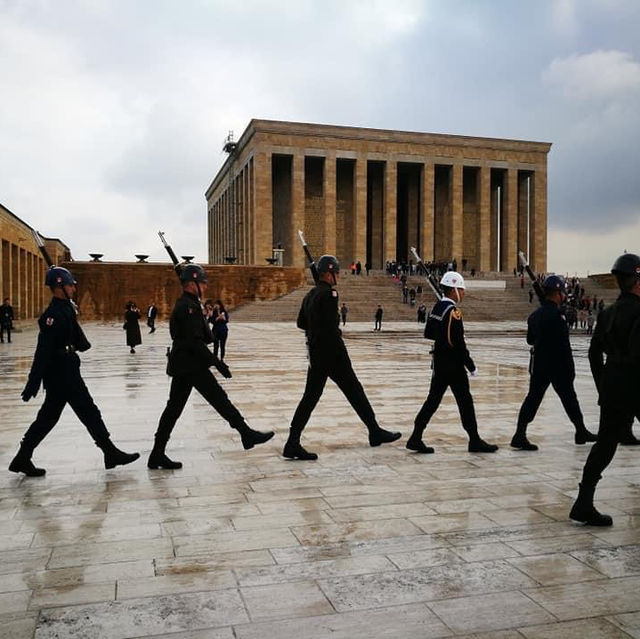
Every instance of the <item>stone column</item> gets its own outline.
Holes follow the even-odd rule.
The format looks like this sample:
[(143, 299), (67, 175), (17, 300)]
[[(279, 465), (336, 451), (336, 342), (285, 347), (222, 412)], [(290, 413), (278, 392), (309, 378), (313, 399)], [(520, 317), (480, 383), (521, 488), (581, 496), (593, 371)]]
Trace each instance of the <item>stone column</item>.
[(434, 164), (430, 162), (423, 163), (421, 186), (421, 191), (420, 200), (421, 204), (420, 221), (420, 248), (423, 261), (428, 262), (434, 260)]
[(458, 269), (462, 268), (461, 263), (463, 252), (463, 168), (462, 164), (453, 164), (451, 171), (451, 191), (450, 195), (451, 209), (451, 244), (452, 253), (450, 257), (458, 262)]
[(272, 161), (270, 153), (258, 152), (254, 158), (254, 186), (255, 236), (255, 264), (266, 265), (265, 259), (272, 257), (273, 239), (273, 218), (272, 195)]
[(391, 159), (386, 161), (385, 165), (384, 180), (384, 207), (383, 230), (383, 267), (385, 261), (394, 261), (396, 257), (397, 212), (397, 162)]
[(518, 238), (517, 243), (518, 249), (524, 252), (525, 256), (529, 257), (530, 250), (528, 240), (528, 225), (529, 221), (528, 214), (528, 207), (529, 203), (528, 192), (528, 184), (529, 176), (528, 172), (518, 171), (518, 210), (517, 214), (518, 224)]
[(294, 266), (304, 267), (305, 261), (303, 249), (298, 237), (298, 230), (304, 230), (305, 226), (305, 157), (303, 153), (297, 152), (293, 156), (292, 166), (291, 217), (290, 242), (292, 253), (288, 260), (286, 254), (284, 257), (285, 263)]
[(336, 255), (336, 158), (334, 153), (329, 153), (324, 160), (323, 185), (324, 203), (324, 220), (325, 224), (324, 233), (325, 243), (324, 250), (326, 254)]
[(505, 218), (503, 226), (505, 230), (505, 237), (503, 237), (503, 249), (502, 253), (503, 257), (502, 268), (503, 271), (511, 272), (517, 266), (518, 218), (518, 185), (517, 183), (518, 173), (517, 169), (509, 168), (507, 171), (507, 182), (505, 196), (505, 209), (504, 214)]
[(479, 221), (478, 230), (479, 235), (478, 248), (478, 264), (475, 266), (481, 271), (491, 271), (491, 242), (490, 205), (491, 191), (490, 187), (491, 179), (491, 169), (487, 166), (481, 166), (478, 182)]
[(547, 268), (547, 178), (546, 165), (536, 169), (532, 176), (533, 183), (532, 188), (533, 195), (531, 209), (533, 214), (531, 223), (530, 234), (531, 253), (530, 260), (532, 268), (537, 272), (546, 272)]
[(361, 260), (361, 262), (365, 262), (367, 258), (366, 250), (367, 228), (367, 159), (363, 156), (358, 156), (355, 164), (354, 187), (354, 203), (355, 221), (354, 219), (353, 255), (349, 257), (354, 260)]

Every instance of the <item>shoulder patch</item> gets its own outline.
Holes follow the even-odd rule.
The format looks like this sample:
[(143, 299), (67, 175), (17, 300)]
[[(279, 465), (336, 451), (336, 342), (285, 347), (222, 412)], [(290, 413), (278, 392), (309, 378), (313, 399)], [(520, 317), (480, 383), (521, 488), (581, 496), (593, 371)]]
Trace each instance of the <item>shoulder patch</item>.
[(46, 325), (48, 326), (52, 326), (54, 322), (54, 318), (52, 317), (47, 317), (45, 321)]
[(453, 319), (460, 320), (462, 319), (462, 313), (460, 309), (455, 308), (451, 310), (451, 315)]
[(336, 290), (332, 289), (331, 294), (332, 292), (332, 297), (338, 298), (338, 294)]
[(188, 307), (188, 309), (187, 309), (189, 314), (193, 314), (193, 309), (192, 307)]

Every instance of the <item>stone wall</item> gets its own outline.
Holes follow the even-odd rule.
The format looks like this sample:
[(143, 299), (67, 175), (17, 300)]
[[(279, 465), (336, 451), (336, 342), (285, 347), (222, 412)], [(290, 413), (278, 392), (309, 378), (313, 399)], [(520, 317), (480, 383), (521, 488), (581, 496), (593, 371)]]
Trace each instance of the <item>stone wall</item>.
[[(151, 263), (71, 262), (63, 265), (72, 271), (78, 283), (77, 298), (83, 320), (117, 320), (123, 318), (125, 303), (130, 300), (135, 301), (143, 313), (151, 301), (155, 301), (160, 319), (167, 319), (176, 300), (182, 291), (172, 266), (168, 264)], [(229, 310), (251, 301), (272, 299), (281, 296), (306, 283), (306, 272), (300, 268), (265, 266), (204, 266), (209, 278), (209, 286), (205, 298), (221, 299)]]

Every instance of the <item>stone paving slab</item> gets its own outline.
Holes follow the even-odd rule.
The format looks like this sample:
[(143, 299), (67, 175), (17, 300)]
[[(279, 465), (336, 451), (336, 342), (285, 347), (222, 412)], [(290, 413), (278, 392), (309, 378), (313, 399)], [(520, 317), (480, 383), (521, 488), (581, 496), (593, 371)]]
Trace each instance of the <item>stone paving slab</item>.
[[(227, 358), (234, 378), (220, 382), (254, 428), (276, 430), (273, 441), (245, 452), (236, 433), (194, 392), (175, 430), (167, 452), (185, 464), (179, 471), (149, 471), (145, 463), (170, 382), (164, 373), (168, 326), (162, 323), (133, 356), (127, 350), (120, 324), (89, 323), (85, 328), (94, 348), (82, 356), (82, 373), (118, 446), (141, 452), (143, 459), (127, 467), (104, 471), (100, 452), (69, 409), (33, 456), (47, 471), (46, 477), (31, 479), (0, 471), (0, 639), (132, 638), (194, 639), (428, 637), (519, 638), (640, 637), (640, 450), (621, 446), (598, 491), (598, 506), (614, 516), (615, 526), (607, 531), (577, 526), (566, 518), (590, 446), (574, 446), (572, 428), (556, 396), (550, 391), (530, 429), (530, 438), (541, 446), (537, 454), (511, 450), (508, 445), (527, 386), (527, 353), (522, 323), (469, 324), (468, 343), (481, 375), (471, 381), (481, 435), (502, 446), (496, 455), (469, 455), (454, 400), (448, 393), (425, 434), (436, 454), (421, 457), (403, 449), (416, 413), (426, 396), (430, 377), (428, 349), (416, 323), (387, 323), (382, 333), (373, 333), (369, 324), (347, 323), (345, 337), (355, 368), (383, 426), (404, 432), (399, 443), (370, 449), (365, 429), (339, 391), (330, 382), (304, 434), (304, 445), (321, 455), (316, 462), (292, 462), (280, 456), (290, 419), (302, 394), (306, 371), (303, 336), (291, 324), (231, 324)], [(1, 345), (0, 466), (6, 468), (43, 398), (24, 404), (18, 396), (27, 376), (37, 335), (33, 327), (15, 335), (14, 343)], [(587, 337), (573, 336), (577, 375), (576, 388), (588, 426), (595, 429), (599, 410), (587, 360)]]

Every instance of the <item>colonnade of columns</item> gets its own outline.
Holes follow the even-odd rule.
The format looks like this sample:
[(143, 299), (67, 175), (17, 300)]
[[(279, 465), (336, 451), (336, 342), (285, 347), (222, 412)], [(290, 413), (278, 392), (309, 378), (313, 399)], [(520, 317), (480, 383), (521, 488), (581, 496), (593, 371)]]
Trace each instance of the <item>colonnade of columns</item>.
[(209, 258), (214, 264), (233, 260), (241, 264), (265, 264), (275, 246), (284, 249), (284, 265), (304, 266), (304, 256), (296, 233), (303, 229), (314, 254), (333, 253), (342, 261), (369, 261), (375, 269), (382, 267), (387, 260), (410, 260), (409, 246), (416, 246), (425, 261), (456, 260), (480, 271), (510, 271), (517, 266), (517, 251), (524, 251), (534, 268), (546, 271), (546, 165), (537, 165), (444, 158), (424, 158), (330, 151), (310, 154), (293, 148), (267, 150), (257, 149), (243, 167), (234, 173), (230, 170), (216, 200), (209, 204)]
[(45, 264), (40, 254), (3, 238), (0, 242), (0, 289), (2, 293), (2, 300), (9, 298), (16, 319), (26, 319), (38, 316), (44, 309), (45, 300), (44, 296), (45, 292), (44, 281)]

